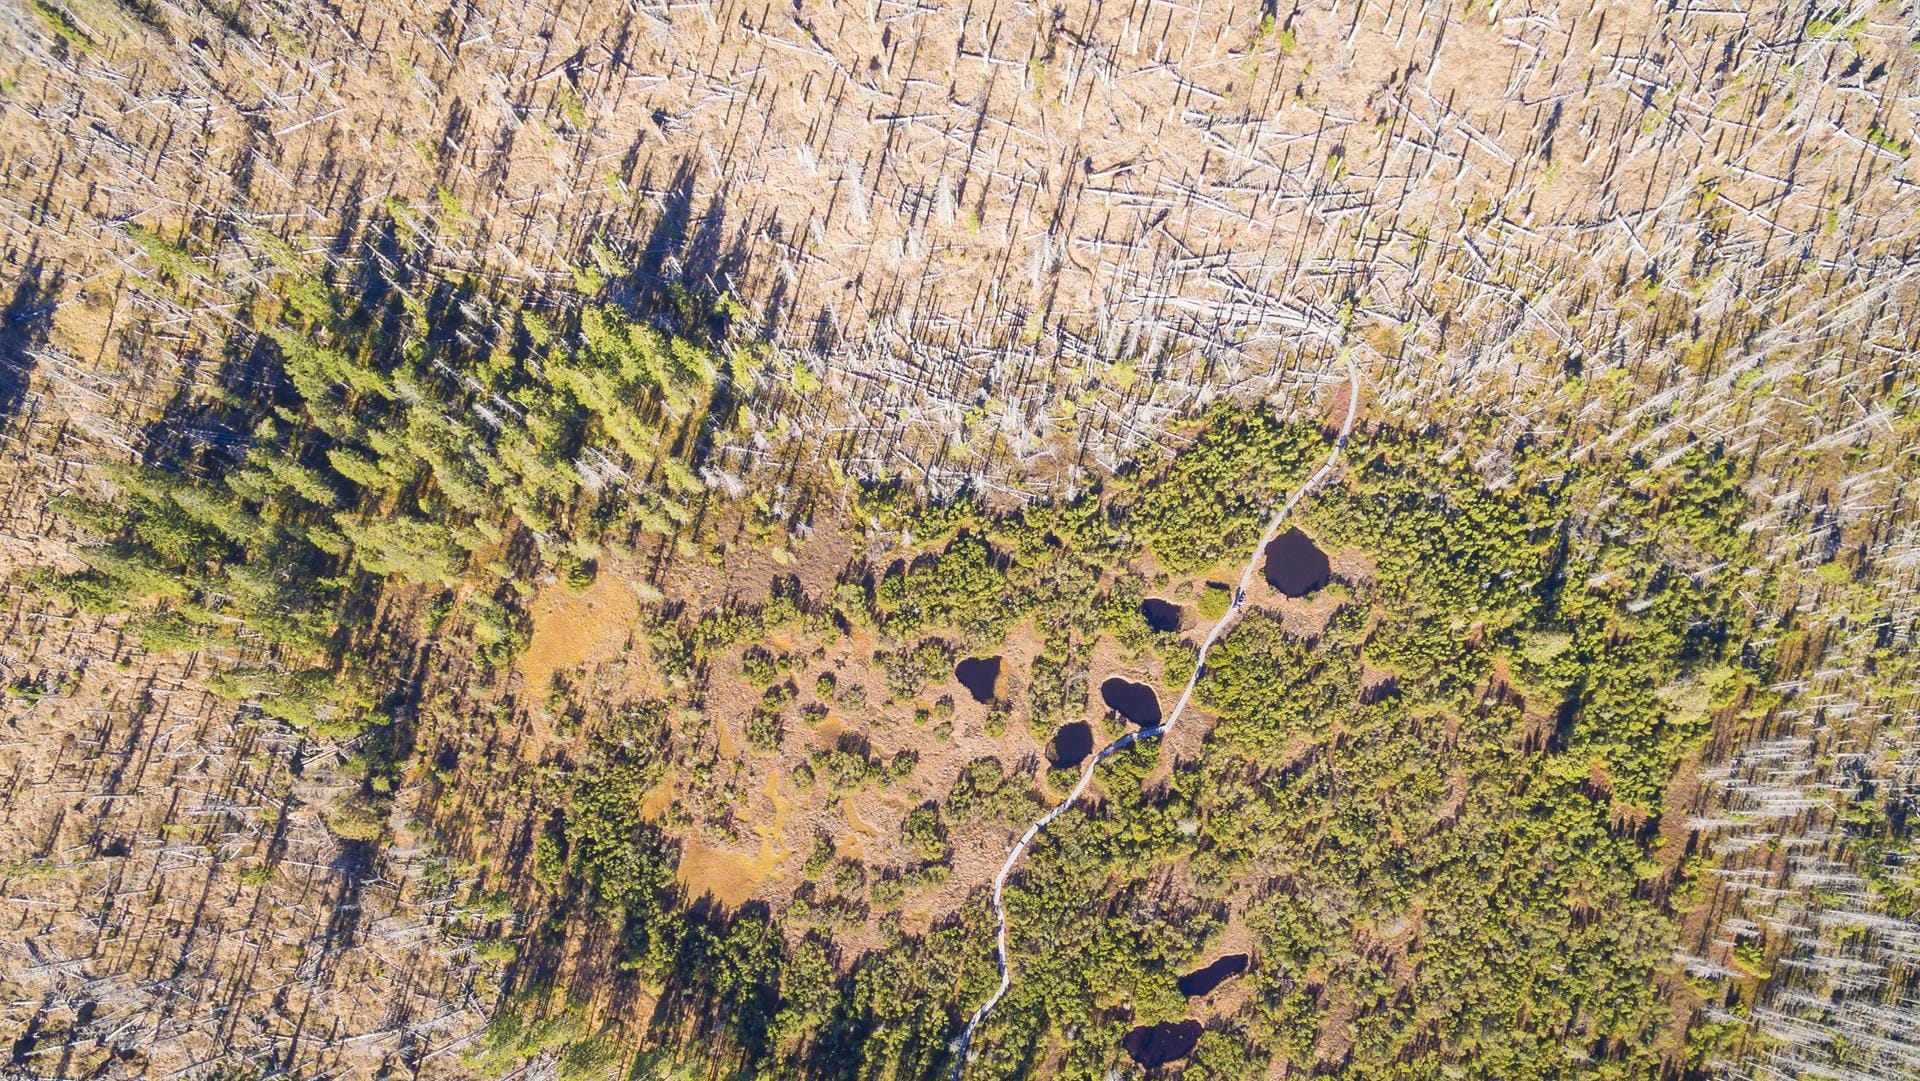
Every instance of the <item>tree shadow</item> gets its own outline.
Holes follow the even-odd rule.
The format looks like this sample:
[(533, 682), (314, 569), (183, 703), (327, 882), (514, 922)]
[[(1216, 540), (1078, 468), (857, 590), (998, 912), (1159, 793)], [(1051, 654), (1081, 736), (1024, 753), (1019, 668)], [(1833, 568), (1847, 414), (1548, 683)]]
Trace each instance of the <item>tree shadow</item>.
[(55, 299), (63, 279), (59, 271), (48, 272), (39, 262), (28, 263), (4, 309), (0, 309), (0, 428), (10, 424), (25, 399), (31, 383), (31, 374), (37, 362), (32, 353), (46, 342), (56, 304)]
[[(262, 337), (233, 336), (216, 359), (195, 352), (182, 357), (183, 369), (175, 390), (157, 416), (143, 428), (135, 445), (143, 463), (172, 472), (187, 472), (193, 466), (218, 475), (240, 465), (252, 440), (253, 426), (260, 417), (269, 416), (281, 400), (284, 378)], [(210, 396), (203, 388), (206, 383), (218, 387), (222, 393)]]

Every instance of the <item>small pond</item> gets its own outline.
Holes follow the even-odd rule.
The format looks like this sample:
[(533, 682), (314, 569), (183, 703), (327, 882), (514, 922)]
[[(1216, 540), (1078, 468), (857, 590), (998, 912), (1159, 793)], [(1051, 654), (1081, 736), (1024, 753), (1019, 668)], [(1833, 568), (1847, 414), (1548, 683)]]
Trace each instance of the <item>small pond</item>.
[(1184, 613), (1180, 605), (1158, 598), (1148, 598), (1141, 603), (1141, 612), (1154, 632), (1177, 632), (1183, 627)]
[(1134, 1028), (1123, 1038), (1123, 1047), (1139, 1066), (1151, 1069), (1186, 1057), (1195, 1047), (1204, 1026), (1192, 1019), (1178, 1022), (1167, 1022)]
[(1080, 765), (1093, 750), (1093, 728), (1088, 722), (1074, 722), (1064, 726), (1055, 733), (1048, 750), (1049, 763), (1054, 768), (1068, 768)]
[(1159, 725), (1162, 715), (1157, 695), (1151, 687), (1119, 677), (1111, 677), (1101, 684), (1101, 697), (1106, 705), (1130, 721), (1144, 728), (1149, 728)]
[(1180, 977), (1177, 982), (1178, 989), (1182, 995), (1189, 997), (1205, 995), (1227, 979), (1245, 972), (1248, 967), (1248, 955), (1243, 953), (1222, 956), (1206, 966)]
[(1271, 586), (1286, 596), (1295, 598), (1304, 597), (1328, 584), (1331, 574), (1329, 559), (1307, 535), (1293, 527), (1270, 542), (1265, 550), (1264, 576)]
[(955, 670), (956, 677), (976, 701), (985, 704), (994, 702), (1002, 659), (996, 656), (984, 658), (969, 658), (959, 661)]

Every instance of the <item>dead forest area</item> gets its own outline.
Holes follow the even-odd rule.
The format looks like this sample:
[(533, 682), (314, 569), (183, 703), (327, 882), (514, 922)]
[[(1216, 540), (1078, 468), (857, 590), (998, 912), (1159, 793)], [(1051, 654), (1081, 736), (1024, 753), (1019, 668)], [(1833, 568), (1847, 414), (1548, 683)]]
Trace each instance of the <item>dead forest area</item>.
[[(945, 1078), (1904, 1078), (1920, 1066), (1920, 872), (1915, 850), (1916, 295), (1912, 158), (1919, 59), (1910, 7), (1347, 5), (710, 5), (330, 6), (11, 0), (0, 11), (0, 424), (0, 619), (0, 1025), (10, 1074), (30, 1077)], [(1238, 599), (1247, 610), (1198, 675), (1194, 724), (1102, 763), (1090, 799), (1052, 824), (1008, 885), (1010, 991), (957, 1063), (953, 1038), (996, 983), (990, 881), (1008, 847), (1096, 749), (1154, 721), (1195, 670), (1198, 636)], [(1360, 373), (1359, 424), (1242, 599), (1228, 584), (1276, 503), (1327, 456), (1347, 405), (1346, 364)]]

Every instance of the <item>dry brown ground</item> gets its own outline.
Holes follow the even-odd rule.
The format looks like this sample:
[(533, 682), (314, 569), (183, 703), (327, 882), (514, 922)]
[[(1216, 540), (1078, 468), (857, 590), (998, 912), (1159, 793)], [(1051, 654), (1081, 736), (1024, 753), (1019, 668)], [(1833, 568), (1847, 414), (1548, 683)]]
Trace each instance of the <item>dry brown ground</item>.
[(642, 608), (633, 586), (646, 579), (623, 565), (602, 567), (589, 587), (577, 593), (556, 583), (536, 596), (530, 611), (532, 629), (527, 647), (516, 663), (527, 688), (536, 695), (550, 689), (554, 673), (576, 666), (609, 660), (629, 647), (631, 635)]

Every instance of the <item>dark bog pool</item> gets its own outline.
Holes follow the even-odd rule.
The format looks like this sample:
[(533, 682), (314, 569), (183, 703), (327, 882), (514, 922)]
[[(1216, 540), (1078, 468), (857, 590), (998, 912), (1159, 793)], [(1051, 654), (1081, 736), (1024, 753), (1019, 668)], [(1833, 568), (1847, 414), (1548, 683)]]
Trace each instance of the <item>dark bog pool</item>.
[(1162, 716), (1157, 694), (1150, 686), (1113, 676), (1101, 684), (1101, 696), (1106, 705), (1130, 721), (1144, 728), (1149, 728), (1159, 724)]
[(1093, 733), (1091, 725), (1085, 722), (1075, 722), (1064, 726), (1057, 731), (1050, 744), (1048, 754), (1050, 764), (1057, 769), (1078, 766), (1091, 753), (1093, 746)]
[(1245, 972), (1248, 966), (1248, 956), (1244, 954), (1231, 954), (1220, 957), (1206, 966), (1179, 978), (1176, 985), (1183, 996), (1193, 997), (1207, 994), (1228, 978)]
[(1175, 632), (1181, 629), (1183, 622), (1183, 610), (1179, 605), (1157, 598), (1148, 598), (1141, 603), (1141, 610), (1149, 625), (1155, 632)]
[(998, 656), (985, 658), (969, 658), (959, 661), (955, 670), (956, 677), (978, 703), (989, 703), (994, 700), (1001, 662)]
[(1327, 557), (1306, 534), (1295, 528), (1287, 531), (1274, 539), (1266, 548), (1264, 575), (1270, 585), (1288, 597), (1303, 597), (1325, 586), (1330, 580), (1330, 565)]
[(1123, 1038), (1123, 1046), (1136, 1063), (1145, 1068), (1153, 1068), (1186, 1057), (1196, 1045), (1203, 1027), (1199, 1021), (1184, 1020), (1179, 1022), (1167, 1022), (1134, 1028)]

